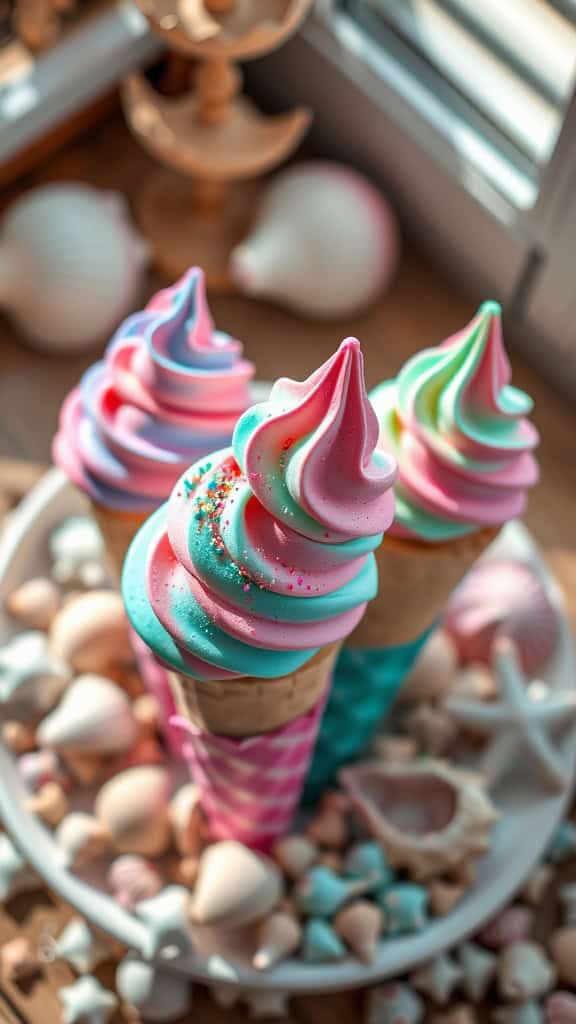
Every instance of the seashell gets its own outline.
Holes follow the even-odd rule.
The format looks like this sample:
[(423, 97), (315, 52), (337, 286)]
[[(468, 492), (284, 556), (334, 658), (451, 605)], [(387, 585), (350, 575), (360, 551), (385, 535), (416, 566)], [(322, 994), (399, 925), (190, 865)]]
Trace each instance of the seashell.
[(287, 876), (292, 879), (297, 879), (306, 873), (309, 868), (318, 860), (318, 849), (316, 844), (308, 835), (292, 834), (280, 838), (273, 847), (273, 857)]
[(183, 886), (171, 885), (165, 888), (156, 896), (136, 905), (133, 912), (146, 923), (149, 933), (149, 947), (146, 953), (146, 959), (152, 959), (158, 956), (168, 959), (174, 959), (174, 952), (183, 953), (189, 951), (191, 946), (187, 914), (187, 906), (190, 894)]
[(382, 848), (376, 841), (363, 841), (355, 844), (349, 848), (344, 859), (342, 868), (344, 875), (350, 878), (364, 878), (368, 876), (372, 877), (376, 880), (379, 887), (391, 884), (394, 880), (394, 874), (387, 861), (386, 856)]
[(411, 983), (417, 991), (430, 998), (438, 1005), (445, 1006), (448, 1002), (454, 990), (461, 980), (463, 975), (462, 968), (450, 957), (446, 955), (441, 955), (413, 973), (410, 978)]
[(397, 883), (385, 889), (378, 896), (378, 902), (384, 914), (385, 934), (391, 936), (416, 933), (422, 930), (428, 923), (428, 893), (424, 887), (409, 883)]
[(58, 827), (55, 834), (55, 840), (60, 849), (65, 853), (68, 866), (72, 869), (77, 869), (100, 857), (110, 848), (110, 838), (107, 830), (94, 816), (80, 812), (72, 812), (65, 817)]
[(147, 738), (155, 736), (159, 726), (159, 706), (156, 697), (150, 693), (144, 693), (135, 698), (132, 705), (133, 714), (138, 726), (139, 735), (143, 738)]
[(191, 992), (187, 978), (160, 970), (152, 964), (142, 961), (133, 954), (128, 954), (119, 964), (116, 971), (115, 982), (117, 993), (132, 1013), (151, 1024), (165, 1024), (182, 1019), (188, 1014)]
[(0, 970), (3, 979), (13, 984), (20, 984), (28, 981), (40, 973), (41, 965), (39, 960), (33, 949), (29, 939), (23, 936), (18, 936), (5, 943), (0, 948)]
[(503, 950), (498, 966), (498, 982), (500, 992), (505, 999), (516, 1002), (524, 1002), (534, 999), (539, 999), (551, 989), (555, 981), (556, 973), (554, 966), (548, 958), (542, 946), (533, 942), (515, 942)]
[(106, 883), (109, 890), (119, 904), (127, 909), (131, 910), (139, 903), (155, 896), (161, 891), (163, 884), (161, 876), (154, 864), (137, 855), (123, 855), (113, 861), (108, 870), (106, 878)]
[(412, 987), (407, 984), (393, 981), (376, 987), (369, 992), (365, 1024), (420, 1024), (424, 1018), (424, 1003)]
[(67, 751), (62, 753), (62, 758), (69, 773), (81, 787), (89, 787), (101, 782), (104, 775), (108, 776), (109, 772), (109, 766), (106, 758), (95, 754), (89, 755), (84, 755)]
[(576, 1024), (576, 995), (565, 991), (556, 991), (547, 998), (545, 1005), (545, 1024)]
[(542, 1024), (543, 1020), (543, 1013), (539, 1002), (527, 1002), (519, 1005), (506, 1007), (501, 1007), (495, 1010), (492, 1015), (492, 1020), (497, 1024)]
[(453, 678), (457, 667), (457, 657), (454, 645), (449, 635), (442, 629), (436, 629), (425, 644), (411, 670), (405, 678), (399, 691), (398, 698), (401, 703), (440, 700), (451, 691)]
[(444, 916), (450, 913), (463, 896), (466, 890), (465, 886), (447, 882), (435, 878), (428, 886), (428, 890), (431, 912), (437, 916)]
[(49, 544), (52, 561), (52, 577), (58, 583), (64, 586), (76, 586), (96, 588), (100, 587), (106, 582), (106, 574), (104, 566), (105, 556), (105, 549), (102, 536), (92, 516), (75, 516), (67, 519), (51, 534)]
[(288, 957), (300, 947), (302, 936), (302, 928), (298, 920), (290, 914), (282, 911), (277, 911), (262, 922), (258, 935), (258, 947), (252, 961), (254, 967), (258, 970), (266, 970)]
[(69, 986), (59, 988), (58, 992), (59, 998), (63, 1006), (62, 1024), (107, 1024), (117, 1007), (118, 1001), (115, 995), (103, 987), (97, 979), (90, 975), (84, 975)]
[(367, 900), (358, 900), (351, 903), (338, 912), (333, 923), (334, 930), (361, 962), (368, 964), (373, 962), (377, 948), (379, 938), (383, 930), (383, 914), (381, 909), (375, 904)]
[(461, 984), (465, 995), (475, 1003), (482, 1001), (495, 976), (497, 963), (497, 957), (492, 953), (488, 952), (471, 941), (462, 945), (457, 952), (458, 961), (462, 969), (462, 977)]
[(44, 749), (23, 754), (18, 761), (18, 771), (26, 787), (33, 792), (37, 791), (48, 782), (56, 782), (66, 788), (68, 781), (62, 762), (55, 751)]
[(322, 865), (316, 865), (297, 881), (292, 894), (299, 910), (303, 913), (314, 917), (325, 918), (330, 918), (345, 904), (357, 896), (363, 895), (377, 888), (378, 882), (377, 878), (373, 876), (361, 879), (342, 879), (329, 868)]
[(509, 559), (493, 559), (476, 565), (456, 589), (448, 604), (443, 626), (452, 638), (462, 661), (491, 664), (493, 642), (497, 632), (502, 631), (512, 639), (519, 653), (522, 668), (527, 675), (533, 675), (549, 660), (555, 649), (558, 637), (558, 627), (556, 615), (543, 584), (531, 568), (522, 562)]
[(483, 701), (493, 699), (497, 694), (497, 686), (493, 673), (488, 666), (477, 663), (473, 663), (460, 668), (453, 678), (452, 692), (456, 697)]
[(548, 944), (552, 956), (557, 970), (559, 981), (572, 988), (576, 988), (576, 927), (566, 927), (557, 930), (552, 936)]
[(576, 824), (569, 819), (564, 819), (557, 827), (553, 835), (545, 855), (546, 861), (555, 865), (562, 864), (576, 856)]
[(41, 722), (38, 732), (38, 738), (41, 745), (60, 751), (85, 754), (96, 754), (100, 755), (118, 753), (129, 749), (136, 739), (137, 730), (130, 703), (124, 692), (110, 680), (98, 675), (86, 674), (78, 676), (70, 686), (57, 708)]
[(554, 869), (548, 864), (543, 863), (537, 866), (526, 882), (521, 893), (521, 898), (526, 902), (535, 907), (539, 905), (554, 877)]
[(200, 861), (198, 857), (189, 856), (175, 859), (171, 863), (169, 869), (171, 879), (176, 883), (187, 888), (192, 889), (195, 885), (198, 877)]
[(7, 835), (0, 833), (0, 904), (4, 904), (13, 897), (23, 892), (33, 891), (41, 887), (41, 883), (38, 877), (28, 865)]
[(49, 629), (51, 623), (59, 609), (61, 602), (60, 591), (54, 582), (48, 578), (42, 577), (35, 577), (22, 584), (7, 597), (6, 604), (7, 612), (27, 629), (45, 631)]
[(418, 753), (418, 747), (413, 737), (405, 736), (392, 736), (382, 735), (376, 737), (372, 749), (375, 756), (385, 761), (400, 762), (404, 763), (413, 761)]
[(129, 638), (128, 623), (120, 594), (110, 590), (93, 590), (76, 597), (64, 606), (53, 621), (50, 633), (50, 649), (55, 656), (60, 658), (78, 673), (92, 673), (105, 676), (116, 668), (133, 662), (133, 655)]
[[(28, 191), (8, 208), (2, 220), (0, 246), (3, 268), (0, 277), (0, 303), (34, 347), (46, 351), (78, 352), (109, 336), (118, 323), (135, 307), (142, 284), (147, 248), (129, 220), (127, 207), (118, 194), (71, 182), (42, 185)], [(35, 280), (34, 301), (30, 301), (27, 284)]]
[(443, 1010), (442, 1014), (436, 1015), (435, 1014), (430, 1017), (430, 1024), (475, 1024), (478, 1018), (475, 1009), (467, 1004), (457, 1004)]
[(0, 652), (0, 707), (3, 719), (12, 718), (28, 724), (39, 719), (54, 707), (62, 695), (71, 677), (71, 673), (64, 661), (49, 651), (47, 639), (44, 633), (37, 631), (27, 631), (15, 636)]
[(349, 837), (349, 830), (346, 812), (340, 806), (327, 804), (323, 801), (319, 811), (311, 820), (306, 830), (308, 836), (318, 845), (335, 849), (342, 849), (346, 844)]
[(33, 725), (24, 723), (17, 721), (6, 721), (1, 725), (2, 733), (2, 739), (11, 752), (16, 755), (23, 755), (34, 751), (36, 747), (36, 730)]
[(567, 927), (576, 927), (576, 883), (569, 883), (561, 887), (558, 894), (562, 909), (563, 925)]
[(418, 752), (430, 756), (436, 757), (447, 752), (457, 735), (458, 727), (449, 712), (443, 707), (425, 703), (420, 703), (410, 714), (405, 717), (403, 724), (407, 731), (416, 741), (418, 745)]
[(238, 927), (266, 917), (277, 905), (282, 895), (282, 881), (280, 873), (274, 862), (234, 840), (225, 840), (209, 846), (201, 856), (196, 887), (189, 904), (190, 919), (195, 923), (225, 928)]
[(437, 761), (425, 760), (412, 764), (371, 762), (351, 766), (341, 771), (340, 778), (358, 813), (374, 837), (383, 847), (392, 866), (405, 869), (415, 880), (427, 880), (435, 876), (456, 873), (459, 866), (484, 853), (488, 847), (490, 828), (500, 816), (485, 792), (483, 779), (479, 776), (456, 769)]
[(492, 949), (500, 949), (517, 942), (521, 942), (529, 936), (534, 922), (534, 912), (530, 908), (519, 905), (513, 905), (506, 908), (486, 925), (478, 934), (478, 939), (484, 945)]
[(68, 812), (68, 801), (63, 788), (58, 782), (51, 781), (45, 783), (34, 795), (27, 800), (25, 805), (28, 812), (37, 816), (48, 826), (54, 828), (60, 823)]
[(89, 974), (101, 963), (108, 959), (111, 955), (111, 947), (105, 940), (103, 936), (95, 934), (88, 926), (85, 920), (80, 917), (73, 917), (66, 926), (54, 943), (54, 954), (58, 959), (63, 960), (71, 964), (77, 974)]
[(346, 956), (346, 949), (339, 937), (332, 928), (325, 920), (318, 918), (312, 918), (304, 925), (302, 952), (302, 957), (305, 962), (314, 963), (326, 963), (341, 959)]
[(191, 857), (198, 857), (201, 849), (205, 830), (205, 817), (201, 808), (199, 790), (195, 783), (187, 783), (179, 788), (171, 799), (169, 806), (169, 815), (173, 838), (177, 849), (182, 856)]
[(118, 853), (129, 853), (152, 857), (163, 854), (170, 844), (171, 834), (169, 814), (169, 803), (171, 791), (171, 779), (167, 770), (159, 766), (139, 766), (127, 770), (109, 780), (99, 791), (94, 806), (95, 816), (108, 831), (113, 846)]
[[(332, 319), (352, 314), (371, 302), (391, 281), (398, 259), (398, 233), (394, 215), (384, 196), (362, 175), (345, 165), (322, 161), (297, 164), (275, 175), (264, 191), (256, 220), (249, 235), (232, 251), (230, 262), (231, 274), (240, 291), (252, 297), (271, 298), (307, 317)], [(346, 261), (337, 256), (343, 252), (355, 254)]]

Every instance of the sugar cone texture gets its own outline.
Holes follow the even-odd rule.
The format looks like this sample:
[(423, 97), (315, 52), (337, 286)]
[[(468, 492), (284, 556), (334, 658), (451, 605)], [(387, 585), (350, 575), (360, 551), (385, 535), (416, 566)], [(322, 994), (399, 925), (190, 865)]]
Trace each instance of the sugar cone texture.
[(143, 512), (127, 512), (111, 509), (92, 501), (91, 505), (93, 515), (97, 522), (103, 536), (108, 556), (119, 580), (121, 576), (122, 568), (127, 551), (135, 534), (148, 517), (149, 513)]
[(289, 675), (268, 679), (245, 677), (228, 680), (199, 681), (177, 673), (169, 673), (177, 708), (181, 717), (207, 733), (231, 737), (248, 737), (271, 732), (283, 726), (316, 707), (326, 689), (341, 645), (334, 643), (323, 648), (307, 663)]
[(498, 534), (499, 528), (489, 527), (453, 541), (431, 544), (396, 538), (387, 535), (376, 553), (379, 575), (379, 585), (377, 597), (370, 603), (360, 624), (349, 638), (348, 645), (352, 647), (377, 648), (402, 645), (412, 641), (426, 630), (442, 612), (452, 591), (477, 559)]

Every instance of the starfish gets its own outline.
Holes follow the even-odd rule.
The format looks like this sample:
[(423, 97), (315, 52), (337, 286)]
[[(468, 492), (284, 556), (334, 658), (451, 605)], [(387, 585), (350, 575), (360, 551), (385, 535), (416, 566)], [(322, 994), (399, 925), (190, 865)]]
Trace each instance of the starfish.
[(189, 891), (181, 886), (173, 885), (166, 888), (156, 896), (137, 904), (134, 910), (135, 914), (148, 925), (150, 949), (146, 955), (151, 958), (158, 955), (166, 960), (173, 959), (190, 949), (191, 943), (186, 914), (186, 908)]
[(561, 791), (570, 782), (570, 768), (552, 737), (554, 733), (576, 723), (576, 691), (554, 691), (537, 679), (528, 685), (520, 669), (517, 655), (511, 640), (501, 635), (495, 640), (493, 649), (495, 670), (499, 683), (500, 701), (478, 702), (456, 697), (447, 698), (446, 706), (456, 721), (472, 731), (492, 737), (492, 741), (486, 754), (481, 769), (493, 785), (501, 780), (515, 764), (519, 763), (517, 756), (520, 748), (530, 753), (540, 769), (543, 778), (554, 790)]
[(106, 1024), (118, 1004), (118, 1000), (114, 994), (103, 987), (97, 979), (87, 974), (71, 985), (60, 989), (59, 996), (63, 1005), (63, 1024)]

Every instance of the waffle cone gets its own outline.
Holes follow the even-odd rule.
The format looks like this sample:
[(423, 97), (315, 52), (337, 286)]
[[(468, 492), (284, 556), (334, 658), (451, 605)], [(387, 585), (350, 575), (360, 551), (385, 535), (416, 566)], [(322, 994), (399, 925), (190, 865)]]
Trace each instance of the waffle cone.
[(170, 678), (178, 712), (185, 719), (206, 732), (221, 736), (236, 737), (249, 737), (274, 731), (309, 711), (318, 703), (325, 689), (341, 645), (334, 643), (322, 648), (311, 660), (289, 675), (267, 679), (244, 677), (227, 680), (200, 681), (178, 673), (170, 672)]
[(422, 634), (444, 609), (452, 591), (477, 559), (498, 534), (499, 527), (487, 527), (472, 534), (447, 542), (432, 544), (386, 536), (380, 548), (375, 552), (379, 573), (379, 587), (377, 596), (369, 605), (361, 622), (349, 638), (348, 645), (352, 647), (379, 648), (406, 644)]
[(127, 512), (109, 508), (91, 500), (92, 513), (97, 522), (103, 536), (108, 556), (117, 576), (120, 580), (124, 560), (128, 549), (135, 534), (148, 517), (148, 512)]

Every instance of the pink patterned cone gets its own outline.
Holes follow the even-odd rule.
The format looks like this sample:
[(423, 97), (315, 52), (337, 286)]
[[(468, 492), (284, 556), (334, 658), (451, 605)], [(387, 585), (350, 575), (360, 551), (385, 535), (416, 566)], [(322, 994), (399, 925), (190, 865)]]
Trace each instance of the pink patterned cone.
[(146, 688), (157, 700), (159, 709), (161, 729), (168, 748), (175, 757), (182, 758), (183, 754), (182, 746), (183, 742), (181, 730), (175, 728), (170, 722), (176, 712), (176, 708), (167, 670), (160, 663), (134, 630), (130, 628), (130, 637), (140, 674)]
[(185, 731), (183, 750), (195, 783), (200, 787), (201, 803), (208, 819), (211, 837), (216, 840), (234, 838), (253, 848), (265, 850), (280, 836), (288, 831), (298, 804), (315, 743), (327, 696), (327, 691), (311, 710), (272, 732), (241, 739), (218, 736), (203, 731), (186, 719), (176, 716), (171, 721), (172, 725)]

